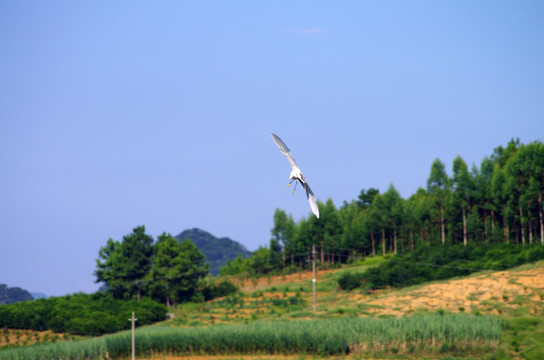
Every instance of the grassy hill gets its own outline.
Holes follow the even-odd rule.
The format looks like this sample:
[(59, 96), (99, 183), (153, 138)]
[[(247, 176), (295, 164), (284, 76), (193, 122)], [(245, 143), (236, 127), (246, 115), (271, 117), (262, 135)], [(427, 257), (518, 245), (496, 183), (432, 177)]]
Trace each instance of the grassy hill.
[(251, 252), (246, 249), (243, 245), (227, 237), (218, 238), (203, 230), (196, 228), (186, 230), (174, 237), (181, 241), (187, 238), (191, 240), (205, 256), (210, 265), (210, 271), (213, 275), (217, 275), (220, 267), (227, 263), (227, 260), (233, 260), (240, 254), (244, 257), (250, 256)]
[[(268, 353), (268, 359), (286, 358), (299, 359), (303, 357), (386, 359), (544, 359), (544, 319), (544, 260), (505, 271), (482, 271), (468, 276), (422, 284), (398, 289), (340, 291), (337, 281), (345, 272), (360, 272), (384, 262), (383, 258), (378, 257), (338, 269), (322, 269), (317, 272), (316, 290), (317, 310), (312, 312), (312, 272), (307, 272), (254, 279), (230, 278), (241, 287), (238, 293), (206, 303), (187, 303), (171, 309), (175, 318), (159, 324), (138, 329), (136, 335), (138, 350), (145, 358), (180, 359), (179, 355), (189, 358), (196, 353), (200, 359), (220, 355), (224, 358), (248, 359), (263, 358)], [(111, 358), (126, 358), (130, 343), (130, 334), (125, 332), (76, 342), (78, 349), (109, 347)], [(152, 357), (149, 349), (164, 349)], [(5, 354), (0, 350), (0, 359), (9, 358)]]
[[(401, 355), (433, 358), (518, 359), (544, 359), (544, 300), (544, 261), (521, 266), (507, 271), (482, 271), (469, 276), (417, 285), (405, 288), (380, 290), (369, 293), (359, 289), (350, 292), (339, 290), (337, 282), (344, 272), (363, 271), (384, 261), (378, 257), (357, 265), (335, 270), (321, 270), (317, 272), (317, 312), (312, 312), (312, 276), (311, 272), (264, 278), (257, 280), (237, 280), (242, 290), (237, 294), (205, 304), (186, 304), (176, 309), (176, 317), (169, 323), (174, 326), (200, 326), (204, 325), (260, 323), (307, 320), (357, 318), (386, 319), (391, 317), (400, 319), (424, 316), (441, 316), (445, 315), (460, 316), (473, 316), (470, 321), (476, 326), (479, 319), (490, 317), (499, 319), (502, 325), (499, 342), (479, 348), (451, 343), (436, 345), (433, 351), (414, 350), (410, 352), (410, 345), (392, 347), (393, 352), (386, 349), (376, 351), (375, 356), (386, 358)], [(464, 319), (453, 317), (452, 322)], [(358, 356), (369, 354), (361, 351)]]

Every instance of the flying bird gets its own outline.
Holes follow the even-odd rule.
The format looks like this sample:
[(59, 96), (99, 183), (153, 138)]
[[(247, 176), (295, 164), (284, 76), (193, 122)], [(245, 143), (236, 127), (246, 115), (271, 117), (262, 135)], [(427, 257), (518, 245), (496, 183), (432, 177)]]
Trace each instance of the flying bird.
[(291, 151), (281, 139), (276, 135), (272, 133), (271, 136), (274, 142), (285, 156), (288, 160), (292, 168), (290, 175), (290, 181), (287, 187), (289, 187), (294, 180), (295, 182), (295, 187), (293, 191), (293, 196), (296, 189), (297, 181), (301, 183), (306, 192), (307, 199), (310, 205), (312, 211), (317, 218), (319, 218), (319, 210), (316, 202), (315, 197), (305, 178), (297, 164)]

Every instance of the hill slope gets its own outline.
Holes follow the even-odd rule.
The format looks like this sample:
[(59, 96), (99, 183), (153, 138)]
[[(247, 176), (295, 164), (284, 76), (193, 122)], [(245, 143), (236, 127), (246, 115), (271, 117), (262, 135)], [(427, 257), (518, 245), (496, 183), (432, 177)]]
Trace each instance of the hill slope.
[(191, 240), (206, 257), (206, 259), (210, 264), (210, 272), (216, 276), (220, 267), (227, 263), (227, 260), (234, 260), (241, 253), (243, 258), (248, 256), (252, 253), (241, 244), (227, 237), (218, 238), (203, 230), (196, 228), (186, 230), (174, 237), (181, 241), (187, 238)]
[[(316, 275), (317, 305), (316, 312), (312, 311), (312, 271), (285, 275), (245, 279), (229, 278), (241, 287), (240, 293), (195, 306), (191, 304), (181, 306), (172, 323), (184, 326), (193, 324), (246, 323), (254, 321), (300, 320), (367, 317), (377, 319), (417, 317), (424, 315), (468, 315), (485, 318), (489, 316), (502, 319), (503, 325), (500, 341), (487, 349), (488, 359), (544, 359), (544, 319), (544, 260), (503, 271), (483, 271), (464, 277), (432, 282), (398, 289), (392, 288), (367, 292), (361, 289), (343, 291), (338, 288), (337, 280), (345, 272), (366, 270), (366, 266), (350, 266), (333, 270), (318, 270)], [(473, 353), (465, 348), (466, 343), (456, 340), (446, 345), (440, 344), (438, 354), (430, 354), (427, 349), (415, 348), (413, 354), (409, 349), (406, 355), (427, 359), (466, 358), (484, 358), (482, 353)], [(378, 358), (390, 358), (399, 354), (382, 353)], [(405, 349), (397, 348), (400, 355)]]

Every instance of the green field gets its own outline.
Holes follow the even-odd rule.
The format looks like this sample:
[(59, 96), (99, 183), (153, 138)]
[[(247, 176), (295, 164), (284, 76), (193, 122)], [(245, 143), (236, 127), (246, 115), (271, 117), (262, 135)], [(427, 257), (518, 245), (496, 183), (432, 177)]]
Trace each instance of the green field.
[[(304, 354), (325, 356), (330, 355), (346, 355), (352, 353), (372, 353), (377, 355), (422, 353), (429, 354), (438, 354), (446, 352), (481, 354), (496, 348), (499, 341), (502, 324), (498, 317), (463, 314), (427, 314), (416, 316), (397, 318), (363, 318), (357, 317), (317, 320), (259, 321), (246, 324), (226, 324), (204, 327), (193, 327), (189, 328), (166, 326), (155, 326), (139, 329), (136, 333), (137, 344), (136, 349), (140, 356), (148, 356), (160, 354), (177, 355)], [(78, 342), (40, 345), (9, 350), (0, 353), (2, 359), (86, 359), (105, 358), (107, 353), (110, 358), (122, 358), (130, 355), (131, 332), (122, 332), (112, 335)]]

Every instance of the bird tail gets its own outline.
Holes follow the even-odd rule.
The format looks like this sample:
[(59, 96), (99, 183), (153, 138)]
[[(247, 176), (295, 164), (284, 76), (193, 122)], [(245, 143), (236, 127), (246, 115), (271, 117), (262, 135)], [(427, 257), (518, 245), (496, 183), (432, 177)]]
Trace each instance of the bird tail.
[(315, 197), (311, 189), (308, 184), (305, 182), (301, 185), (305, 188), (306, 192), (307, 199), (309, 202), (312, 211), (317, 218), (319, 218), (319, 209), (317, 205)]

